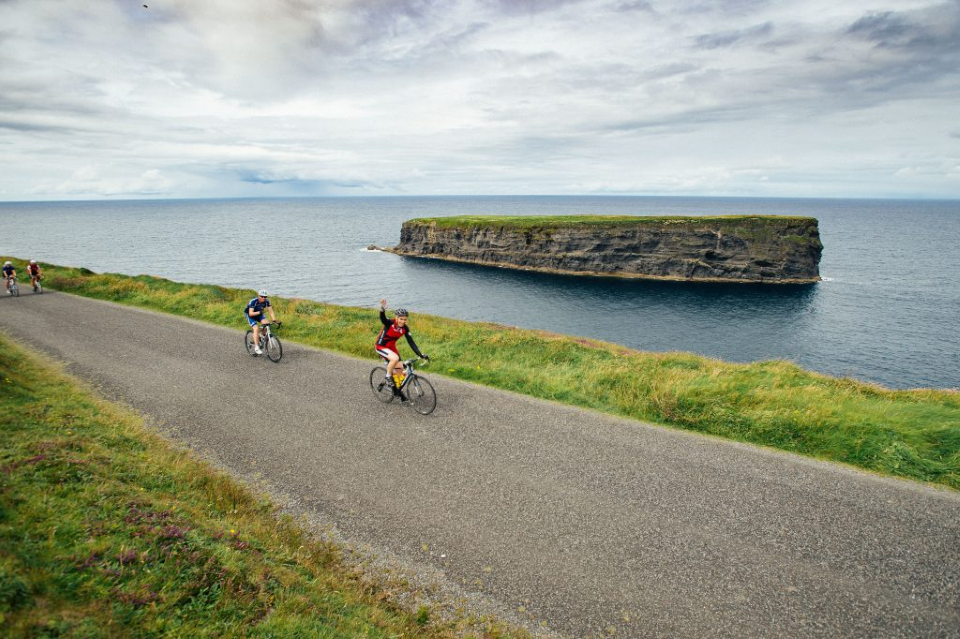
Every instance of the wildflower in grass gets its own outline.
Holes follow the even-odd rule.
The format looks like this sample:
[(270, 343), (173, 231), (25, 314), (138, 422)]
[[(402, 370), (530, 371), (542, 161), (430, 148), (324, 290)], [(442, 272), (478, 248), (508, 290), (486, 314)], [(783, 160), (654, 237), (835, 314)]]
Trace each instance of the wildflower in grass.
[(184, 538), (187, 531), (188, 530), (184, 527), (174, 525), (170, 525), (161, 529), (160, 533), (160, 537), (164, 539), (180, 539)]

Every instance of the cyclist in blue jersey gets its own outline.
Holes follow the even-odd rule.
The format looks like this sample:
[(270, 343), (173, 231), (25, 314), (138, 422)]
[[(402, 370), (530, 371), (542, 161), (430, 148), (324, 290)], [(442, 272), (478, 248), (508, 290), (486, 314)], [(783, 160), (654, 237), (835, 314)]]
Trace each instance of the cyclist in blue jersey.
[(16, 271), (11, 261), (7, 260), (2, 268), (2, 273), (7, 293), (10, 294), (10, 279), (16, 277)]
[[(245, 309), (244, 314), (253, 331), (254, 354), (261, 355), (262, 351), (259, 346), (260, 340), (260, 328), (261, 324), (267, 324), (271, 321), (276, 321), (276, 317), (269, 300), (268, 291), (260, 289), (256, 297), (250, 300)], [(267, 320), (264, 316), (264, 311), (269, 311), (270, 320)]]

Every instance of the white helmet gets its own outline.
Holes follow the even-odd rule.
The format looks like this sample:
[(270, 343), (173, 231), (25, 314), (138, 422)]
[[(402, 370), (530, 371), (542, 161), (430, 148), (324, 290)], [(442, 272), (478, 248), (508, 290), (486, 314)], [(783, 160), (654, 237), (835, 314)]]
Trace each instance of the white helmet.
[(5, 262), (5, 266), (9, 266), (12, 265), (12, 262), (8, 260)]
[(268, 294), (266, 290), (264, 289), (260, 289), (258, 292), (258, 296), (264, 297), (268, 297)]
[(35, 264), (37, 263), (36, 260), (32, 259), (30, 260), (30, 264)]

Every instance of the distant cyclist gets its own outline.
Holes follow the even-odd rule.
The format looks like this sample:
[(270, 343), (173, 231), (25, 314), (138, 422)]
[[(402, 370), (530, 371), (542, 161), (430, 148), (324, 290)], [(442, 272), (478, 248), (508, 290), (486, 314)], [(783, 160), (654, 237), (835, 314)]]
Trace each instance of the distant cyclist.
[(396, 343), (400, 337), (405, 337), (410, 347), (418, 357), (429, 361), (429, 357), (421, 353), (414, 340), (407, 325), (408, 317), (408, 312), (402, 308), (396, 309), (394, 313), (394, 320), (388, 320), (386, 313), (386, 300), (381, 300), (380, 307), (380, 318), (383, 328), (378, 336), (375, 347), (378, 354), (387, 360), (386, 379), (393, 387), (394, 394), (399, 396), (399, 385), (394, 377), (394, 372), (400, 361)]
[(31, 284), (34, 291), (36, 291), (38, 282), (42, 279), (42, 269), (36, 260), (32, 260), (31, 259), (27, 269), (31, 279)]
[(7, 260), (4, 264), (2, 271), (6, 291), (9, 295), (10, 291), (10, 279), (16, 277), (16, 271), (11, 261)]
[[(254, 351), (257, 355), (261, 355), (262, 351), (259, 346), (260, 340), (260, 328), (261, 324), (267, 324), (271, 321), (276, 321), (276, 317), (270, 303), (267, 291), (260, 289), (256, 297), (250, 300), (245, 309), (244, 314), (253, 331), (253, 337)], [(264, 316), (264, 310), (268, 311), (271, 319), (267, 320)]]

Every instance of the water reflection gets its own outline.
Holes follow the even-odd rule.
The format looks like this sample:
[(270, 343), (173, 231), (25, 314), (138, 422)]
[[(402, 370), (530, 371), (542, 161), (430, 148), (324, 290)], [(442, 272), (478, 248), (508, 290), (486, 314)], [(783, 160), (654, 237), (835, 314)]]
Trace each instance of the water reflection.
[(819, 285), (766, 285), (652, 281), (560, 275), (414, 258), (392, 256), (399, 261), (403, 278), (432, 292), (430, 298), (421, 300), (427, 311), (438, 314), (483, 318), (510, 325), (520, 325), (580, 336), (589, 336), (647, 350), (686, 350), (738, 362), (778, 357), (799, 358), (817, 305)]

